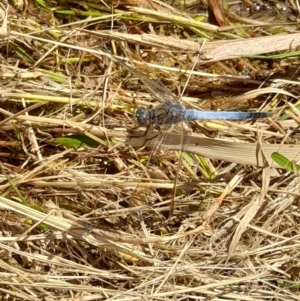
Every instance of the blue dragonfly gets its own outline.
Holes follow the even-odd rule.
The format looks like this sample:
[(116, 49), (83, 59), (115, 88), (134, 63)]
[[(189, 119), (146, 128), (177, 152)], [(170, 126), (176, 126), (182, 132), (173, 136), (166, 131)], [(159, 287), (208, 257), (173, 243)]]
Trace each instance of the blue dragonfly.
[(237, 120), (254, 119), (265, 118), (269, 116), (269, 113), (265, 112), (249, 112), (227, 111), (203, 111), (192, 109), (185, 109), (180, 101), (180, 97), (175, 96), (170, 90), (161, 84), (155, 81), (136, 69), (131, 67), (115, 57), (112, 58), (115, 60), (126, 68), (140, 80), (142, 81), (153, 97), (161, 103), (155, 107), (151, 106), (147, 108), (143, 107), (138, 107), (135, 114), (135, 118), (139, 126), (143, 126), (147, 127), (152, 126), (157, 129), (161, 128), (163, 126), (174, 125), (182, 122), (186, 122), (198, 120), (221, 120)]
[[(153, 97), (161, 103), (154, 107), (152, 105), (147, 108), (143, 107), (138, 107), (135, 113), (135, 119), (139, 127), (146, 127), (147, 129), (145, 135), (150, 127), (160, 132), (163, 131), (163, 135), (160, 141), (164, 140), (163, 136), (167, 135), (168, 129), (172, 129), (172, 126), (185, 123), (186, 125), (181, 126), (182, 137), (181, 155), (184, 150), (184, 146), (187, 142), (188, 122), (198, 120), (214, 120), (218, 119), (227, 120), (240, 120), (265, 118), (270, 115), (266, 112), (249, 112), (227, 111), (202, 111), (194, 109), (187, 109), (181, 104), (180, 97), (175, 96), (169, 89), (156, 81), (151, 79), (143, 73), (134, 68), (133, 68), (114, 57), (114, 59), (126, 68), (140, 80), (141, 80)], [(172, 215), (174, 207), (174, 199), (176, 191), (176, 186), (177, 178), (175, 178), (173, 190), (173, 198), (170, 207), (169, 217)], [(181, 156), (179, 157), (178, 169), (181, 165)]]

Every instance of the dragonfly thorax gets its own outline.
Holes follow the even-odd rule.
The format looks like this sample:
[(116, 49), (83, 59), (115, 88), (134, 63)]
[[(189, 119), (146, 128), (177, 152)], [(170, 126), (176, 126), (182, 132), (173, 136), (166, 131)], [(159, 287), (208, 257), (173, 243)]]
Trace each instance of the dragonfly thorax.
[(140, 126), (148, 126), (152, 125), (155, 128), (159, 128), (165, 124), (172, 125), (180, 122), (186, 119), (186, 111), (183, 106), (179, 104), (175, 104), (170, 101), (166, 101), (166, 102), (159, 105), (153, 108), (152, 106), (148, 108), (140, 107), (137, 110), (135, 114), (135, 118), (137, 122)]

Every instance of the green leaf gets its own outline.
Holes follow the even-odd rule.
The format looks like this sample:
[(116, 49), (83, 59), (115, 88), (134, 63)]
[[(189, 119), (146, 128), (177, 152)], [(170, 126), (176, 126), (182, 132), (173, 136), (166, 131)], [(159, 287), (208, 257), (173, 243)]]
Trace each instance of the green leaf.
[(37, 3), (41, 6), (45, 8), (48, 8), (48, 6), (44, 0), (36, 0)]
[(10, 46), (16, 53), (21, 59), (30, 64), (34, 64), (35, 62), (30, 55), (29, 55), (21, 48), (16, 44), (10, 41), (9, 44)]
[(21, 193), (17, 187), (14, 183), (14, 182), (10, 180), (9, 176), (6, 177), (12, 188), (17, 195), (20, 199), (22, 204), (29, 207), (29, 206), (26, 200)]
[(283, 59), (291, 57), (296, 57), (300, 55), (300, 51), (292, 51), (287, 52), (273, 55), (259, 55), (249, 56), (252, 58), (263, 59), (267, 60), (268, 59), (274, 60), (275, 59)]
[(75, 148), (84, 147), (88, 147), (95, 148), (99, 147), (100, 143), (89, 137), (83, 134), (75, 134), (77, 135), (72, 135), (68, 136), (60, 137), (54, 139), (54, 143), (70, 148), (75, 147)]
[[(283, 114), (281, 115), (283, 116), (280, 116), (279, 120), (282, 121), (286, 120), (292, 117), (290, 117), (290, 116), (285, 113)], [(296, 107), (299, 111), (300, 109), (300, 103), (299, 103), (295, 105), (295, 109)], [(289, 109), (290, 112), (293, 112), (292, 109)]]
[(274, 162), (275, 162), (280, 166), (285, 169), (292, 172), (296, 172), (300, 171), (300, 165), (295, 163), (296, 162), (288, 160), (285, 156), (284, 156), (277, 152), (273, 152), (271, 156)]
[(17, 125), (13, 123), (13, 129), (17, 140), (20, 141), (21, 141), (21, 136), (19, 128), (16, 126)]

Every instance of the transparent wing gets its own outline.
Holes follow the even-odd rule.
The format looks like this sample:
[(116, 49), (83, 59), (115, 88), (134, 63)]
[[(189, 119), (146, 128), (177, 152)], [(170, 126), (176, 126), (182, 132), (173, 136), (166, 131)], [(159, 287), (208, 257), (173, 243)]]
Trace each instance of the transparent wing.
[(125, 63), (115, 57), (113, 57), (113, 59), (130, 71), (133, 74), (141, 80), (148, 90), (149, 92), (154, 98), (160, 102), (170, 101), (176, 103), (180, 103), (180, 98), (171, 93), (171, 91), (163, 85), (152, 79), (151, 79), (143, 73), (137, 70)]
[[(183, 121), (176, 125), (176, 130), (180, 133), (181, 137), (181, 146), (178, 159), (178, 163), (176, 171), (176, 174), (172, 190), (172, 196), (170, 200), (169, 215), (170, 219), (173, 215), (175, 206), (175, 202), (176, 192), (178, 186), (179, 176), (183, 163), (182, 164), (183, 158), (183, 154), (185, 147), (189, 142), (189, 133), (191, 130), (189, 124), (187, 120), (183, 120)], [(168, 137), (168, 136), (167, 132), (164, 137)]]

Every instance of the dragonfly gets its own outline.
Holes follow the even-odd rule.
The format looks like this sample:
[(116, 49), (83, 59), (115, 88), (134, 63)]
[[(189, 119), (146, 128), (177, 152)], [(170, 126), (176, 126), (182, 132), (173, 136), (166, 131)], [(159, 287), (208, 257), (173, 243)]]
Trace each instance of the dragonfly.
[[(138, 107), (135, 113), (135, 117), (138, 127), (144, 127), (148, 129), (152, 127), (165, 135), (169, 134), (167, 130), (179, 124), (182, 124), (181, 128), (182, 142), (180, 154), (184, 151), (184, 145), (187, 141), (187, 134), (189, 127), (189, 122), (199, 120), (240, 120), (265, 118), (269, 116), (269, 113), (261, 111), (257, 112), (221, 111), (202, 111), (194, 109), (187, 109), (181, 104), (180, 97), (175, 96), (170, 90), (158, 82), (150, 78), (145, 74), (114, 57), (114, 59), (126, 68), (140, 80), (141, 80), (153, 97), (161, 103), (153, 107), (152, 105), (148, 107)], [(169, 217), (173, 214), (177, 178), (175, 178), (173, 189), (173, 199), (170, 206)], [(178, 166), (180, 169), (182, 155), (180, 155)], [(161, 138), (162, 141), (165, 138)]]

